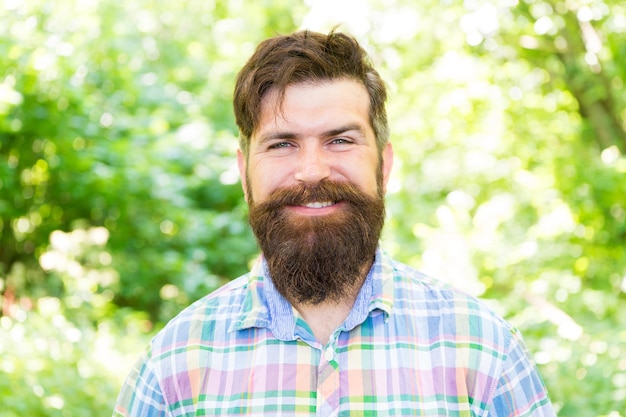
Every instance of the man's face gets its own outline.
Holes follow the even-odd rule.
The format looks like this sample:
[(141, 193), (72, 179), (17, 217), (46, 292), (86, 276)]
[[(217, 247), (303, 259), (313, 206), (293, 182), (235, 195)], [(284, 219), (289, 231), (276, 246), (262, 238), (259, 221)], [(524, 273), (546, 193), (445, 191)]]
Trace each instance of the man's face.
[(272, 278), (278, 290), (291, 301), (317, 303), (327, 300), (339, 300), (361, 284), (364, 270), (372, 261), (384, 220), (384, 191), (391, 167), (392, 153), (390, 144), (379, 155), (373, 130), (369, 122), (369, 101), (367, 90), (355, 81), (339, 80), (317, 84), (298, 84), (287, 88), (281, 108), (276, 94), (271, 92), (263, 99), (259, 128), (252, 136), (247, 159), (239, 152), (238, 160), (246, 198), (250, 206), (250, 222), (268, 263)]
[[(322, 180), (352, 184), (367, 195), (374, 196), (385, 190), (392, 164), (392, 151), (389, 143), (383, 150), (381, 167), (374, 132), (369, 121), (369, 96), (364, 86), (355, 81), (343, 79), (316, 84), (298, 84), (287, 87), (281, 108), (278, 95), (271, 91), (263, 98), (259, 127), (252, 135), (248, 158), (239, 153), (238, 158), (239, 166), (247, 201), (258, 204), (264, 202), (276, 189), (292, 187), (296, 185), (316, 185)], [(327, 206), (325, 202), (317, 202), (323, 204), (288, 207), (294, 215), (307, 217), (331, 214), (341, 209), (341, 202)], [(377, 182), (377, 173), (383, 176)], [(380, 184), (384, 190), (377, 190)]]

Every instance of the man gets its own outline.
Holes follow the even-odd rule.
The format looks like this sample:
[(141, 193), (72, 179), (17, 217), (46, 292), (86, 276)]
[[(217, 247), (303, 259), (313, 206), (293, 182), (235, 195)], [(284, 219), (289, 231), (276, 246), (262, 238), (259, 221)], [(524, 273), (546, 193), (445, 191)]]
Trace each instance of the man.
[(194, 415), (309, 416), (555, 416), (542, 381), (528, 356), (519, 333), (478, 301), (389, 258), (377, 247), (384, 219), (384, 195), (393, 160), (385, 112), (386, 90), (383, 82), (354, 38), (341, 33), (321, 34), (304, 31), (263, 41), (238, 75), (233, 105), (240, 134), (238, 162), (252, 227), (263, 254), (250, 272), (186, 308), (153, 339), (150, 348), (128, 377), (113, 413), (117, 416), (190, 416)]

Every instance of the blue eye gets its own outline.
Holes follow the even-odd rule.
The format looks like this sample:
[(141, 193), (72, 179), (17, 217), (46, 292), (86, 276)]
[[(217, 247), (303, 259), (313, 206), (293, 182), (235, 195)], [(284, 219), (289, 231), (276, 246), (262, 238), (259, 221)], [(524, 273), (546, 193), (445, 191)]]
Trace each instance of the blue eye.
[(279, 142), (269, 146), (270, 149), (276, 149), (290, 147), (292, 146), (291, 143), (287, 142)]

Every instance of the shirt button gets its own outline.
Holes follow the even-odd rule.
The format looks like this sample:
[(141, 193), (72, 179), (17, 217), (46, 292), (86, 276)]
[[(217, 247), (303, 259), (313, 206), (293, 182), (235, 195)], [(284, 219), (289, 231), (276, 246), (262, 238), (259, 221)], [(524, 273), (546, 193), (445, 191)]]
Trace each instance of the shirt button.
[(334, 351), (331, 346), (324, 351), (324, 358), (329, 362), (333, 360), (334, 356)]

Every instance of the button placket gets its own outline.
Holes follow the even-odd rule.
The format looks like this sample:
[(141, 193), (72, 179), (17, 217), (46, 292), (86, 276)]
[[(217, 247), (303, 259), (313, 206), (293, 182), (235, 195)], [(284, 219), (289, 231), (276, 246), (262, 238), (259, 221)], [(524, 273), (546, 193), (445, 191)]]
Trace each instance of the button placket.
[(336, 354), (334, 344), (330, 343), (323, 349), (318, 370), (317, 405), (316, 412), (316, 416), (336, 416), (339, 412), (340, 389), (339, 384), (340, 378), (339, 365), (336, 361)]

